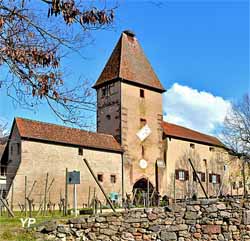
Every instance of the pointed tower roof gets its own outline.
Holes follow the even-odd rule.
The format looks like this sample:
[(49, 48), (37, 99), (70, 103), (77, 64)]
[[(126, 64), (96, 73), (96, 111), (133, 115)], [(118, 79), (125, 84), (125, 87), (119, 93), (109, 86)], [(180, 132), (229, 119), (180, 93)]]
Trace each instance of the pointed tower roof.
[(120, 38), (110, 57), (97, 81), (93, 87), (96, 88), (112, 80), (119, 78), (124, 82), (128, 82), (136, 85), (150, 88), (156, 90), (160, 92), (164, 92), (165, 90), (159, 80), (150, 64), (143, 51), (138, 41), (135, 36), (135, 34), (127, 30), (122, 33)]

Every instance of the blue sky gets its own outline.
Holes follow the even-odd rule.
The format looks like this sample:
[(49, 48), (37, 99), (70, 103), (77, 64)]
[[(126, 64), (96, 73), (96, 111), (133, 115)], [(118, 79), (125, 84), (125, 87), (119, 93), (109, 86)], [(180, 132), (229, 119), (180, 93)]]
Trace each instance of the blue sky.
[[(229, 101), (238, 99), (245, 93), (250, 93), (249, 66), (249, 1), (186, 1), (144, 1), (120, 1), (116, 14), (116, 22), (113, 30), (94, 32), (93, 37), (96, 41), (84, 51), (85, 60), (76, 54), (72, 54), (63, 64), (71, 74), (69, 82), (81, 76), (88, 79), (92, 84), (98, 78), (122, 31), (126, 29), (132, 29), (135, 33), (154, 69), (165, 88), (170, 91), (164, 96), (164, 111), (169, 117), (165, 117), (167, 120), (206, 132), (213, 133), (221, 122)], [(11, 123), (15, 115), (49, 122), (60, 123), (44, 105), (35, 112), (28, 111), (13, 105), (12, 101), (5, 96), (4, 90), (0, 88), (0, 118)], [(201, 121), (203, 113), (207, 116), (207, 123)], [(179, 97), (187, 94), (187, 99)], [(208, 95), (211, 101), (205, 102)], [(216, 121), (210, 116), (217, 116)], [(219, 105), (217, 109), (212, 105)], [(213, 114), (213, 110), (219, 112)], [(194, 117), (199, 115), (199, 119)]]

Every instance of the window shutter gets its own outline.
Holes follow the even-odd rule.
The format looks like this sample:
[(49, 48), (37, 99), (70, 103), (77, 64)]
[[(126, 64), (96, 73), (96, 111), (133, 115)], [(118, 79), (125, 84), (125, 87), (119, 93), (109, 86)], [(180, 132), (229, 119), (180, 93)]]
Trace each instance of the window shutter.
[(209, 182), (212, 183), (212, 174), (209, 174)]
[(179, 180), (179, 170), (177, 168), (175, 171), (175, 176), (176, 180)]
[(185, 171), (185, 180), (189, 180), (189, 172), (187, 171)]
[(220, 176), (221, 175), (217, 175), (217, 183), (221, 184), (219, 183), (221, 183)]
[(204, 182), (205, 182), (205, 173), (201, 173), (201, 181)]
[(196, 181), (196, 176), (194, 171), (193, 174), (193, 181)]

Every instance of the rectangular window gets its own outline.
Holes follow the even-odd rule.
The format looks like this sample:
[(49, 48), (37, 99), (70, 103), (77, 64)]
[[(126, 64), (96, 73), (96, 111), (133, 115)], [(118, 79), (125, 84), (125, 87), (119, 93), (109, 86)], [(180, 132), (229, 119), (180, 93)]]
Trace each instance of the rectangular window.
[(140, 128), (144, 127), (147, 123), (147, 120), (142, 118), (140, 120)]
[(209, 174), (209, 182), (213, 184), (219, 184), (220, 182), (220, 175), (218, 174)]
[(116, 183), (116, 175), (111, 175), (110, 177), (111, 183)]
[[(205, 173), (201, 172), (197, 172), (197, 174), (201, 182), (205, 182)], [(193, 181), (198, 182), (198, 178), (196, 176), (194, 171), (193, 173)]]
[(83, 148), (78, 148), (78, 155), (81, 155), (82, 157), (83, 153)]
[(105, 85), (107, 86), (103, 86), (101, 90), (102, 90), (102, 97), (109, 96), (110, 96), (110, 85)]
[(103, 182), (103, 174), (99, 174), (98, 173), (97, 178), (99, 182)]
[(176, 176), (176, 180), (185, 181), (189, 179), (189, 175), (188, 171), (184, 170), (176, 170), (175, 173)]
[(140, 89), (140, 97), (143, 98), (145, 97), (144, 92), (144, 90), (142, 89)]
[(239, 188), (242, 188), (243, 186), (243, 182), (241, 181), (239, 181)]
[(195, 149), (195, 144), (191, 143), (190, 146), (190, 148)]

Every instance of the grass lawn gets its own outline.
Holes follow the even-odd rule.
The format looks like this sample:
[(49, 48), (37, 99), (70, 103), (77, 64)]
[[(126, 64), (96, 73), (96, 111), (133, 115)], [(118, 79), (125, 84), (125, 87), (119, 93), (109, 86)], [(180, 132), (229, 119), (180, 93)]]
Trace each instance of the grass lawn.
[[(22, 227), (22, 224), (20, 218), (24, 218), (25, 219), (24, 215), (19, 212), (13, 212), (15, 213), (15, 217), (14, 218), (8, 217), (8, 213), (3, 213), (3, 216), (0, 216), (0, 240), (3, 241), (31, 241), (35, 240), (33, 236), (32, 238), (32, 233), (27, 231), (26, 229)], [(55, 212), (54, 215), (49, 214), (46, 216), (40, 216), (36, 217), (36, 212), (32, 213), (32, 217), (36, 218), (36, 224), (53, 219), (58, 219), (63, 220), (70, 217), (71, 216), (63, 217), (59, 212)], [(27, 222), (24, 224), (27, 225)]]

